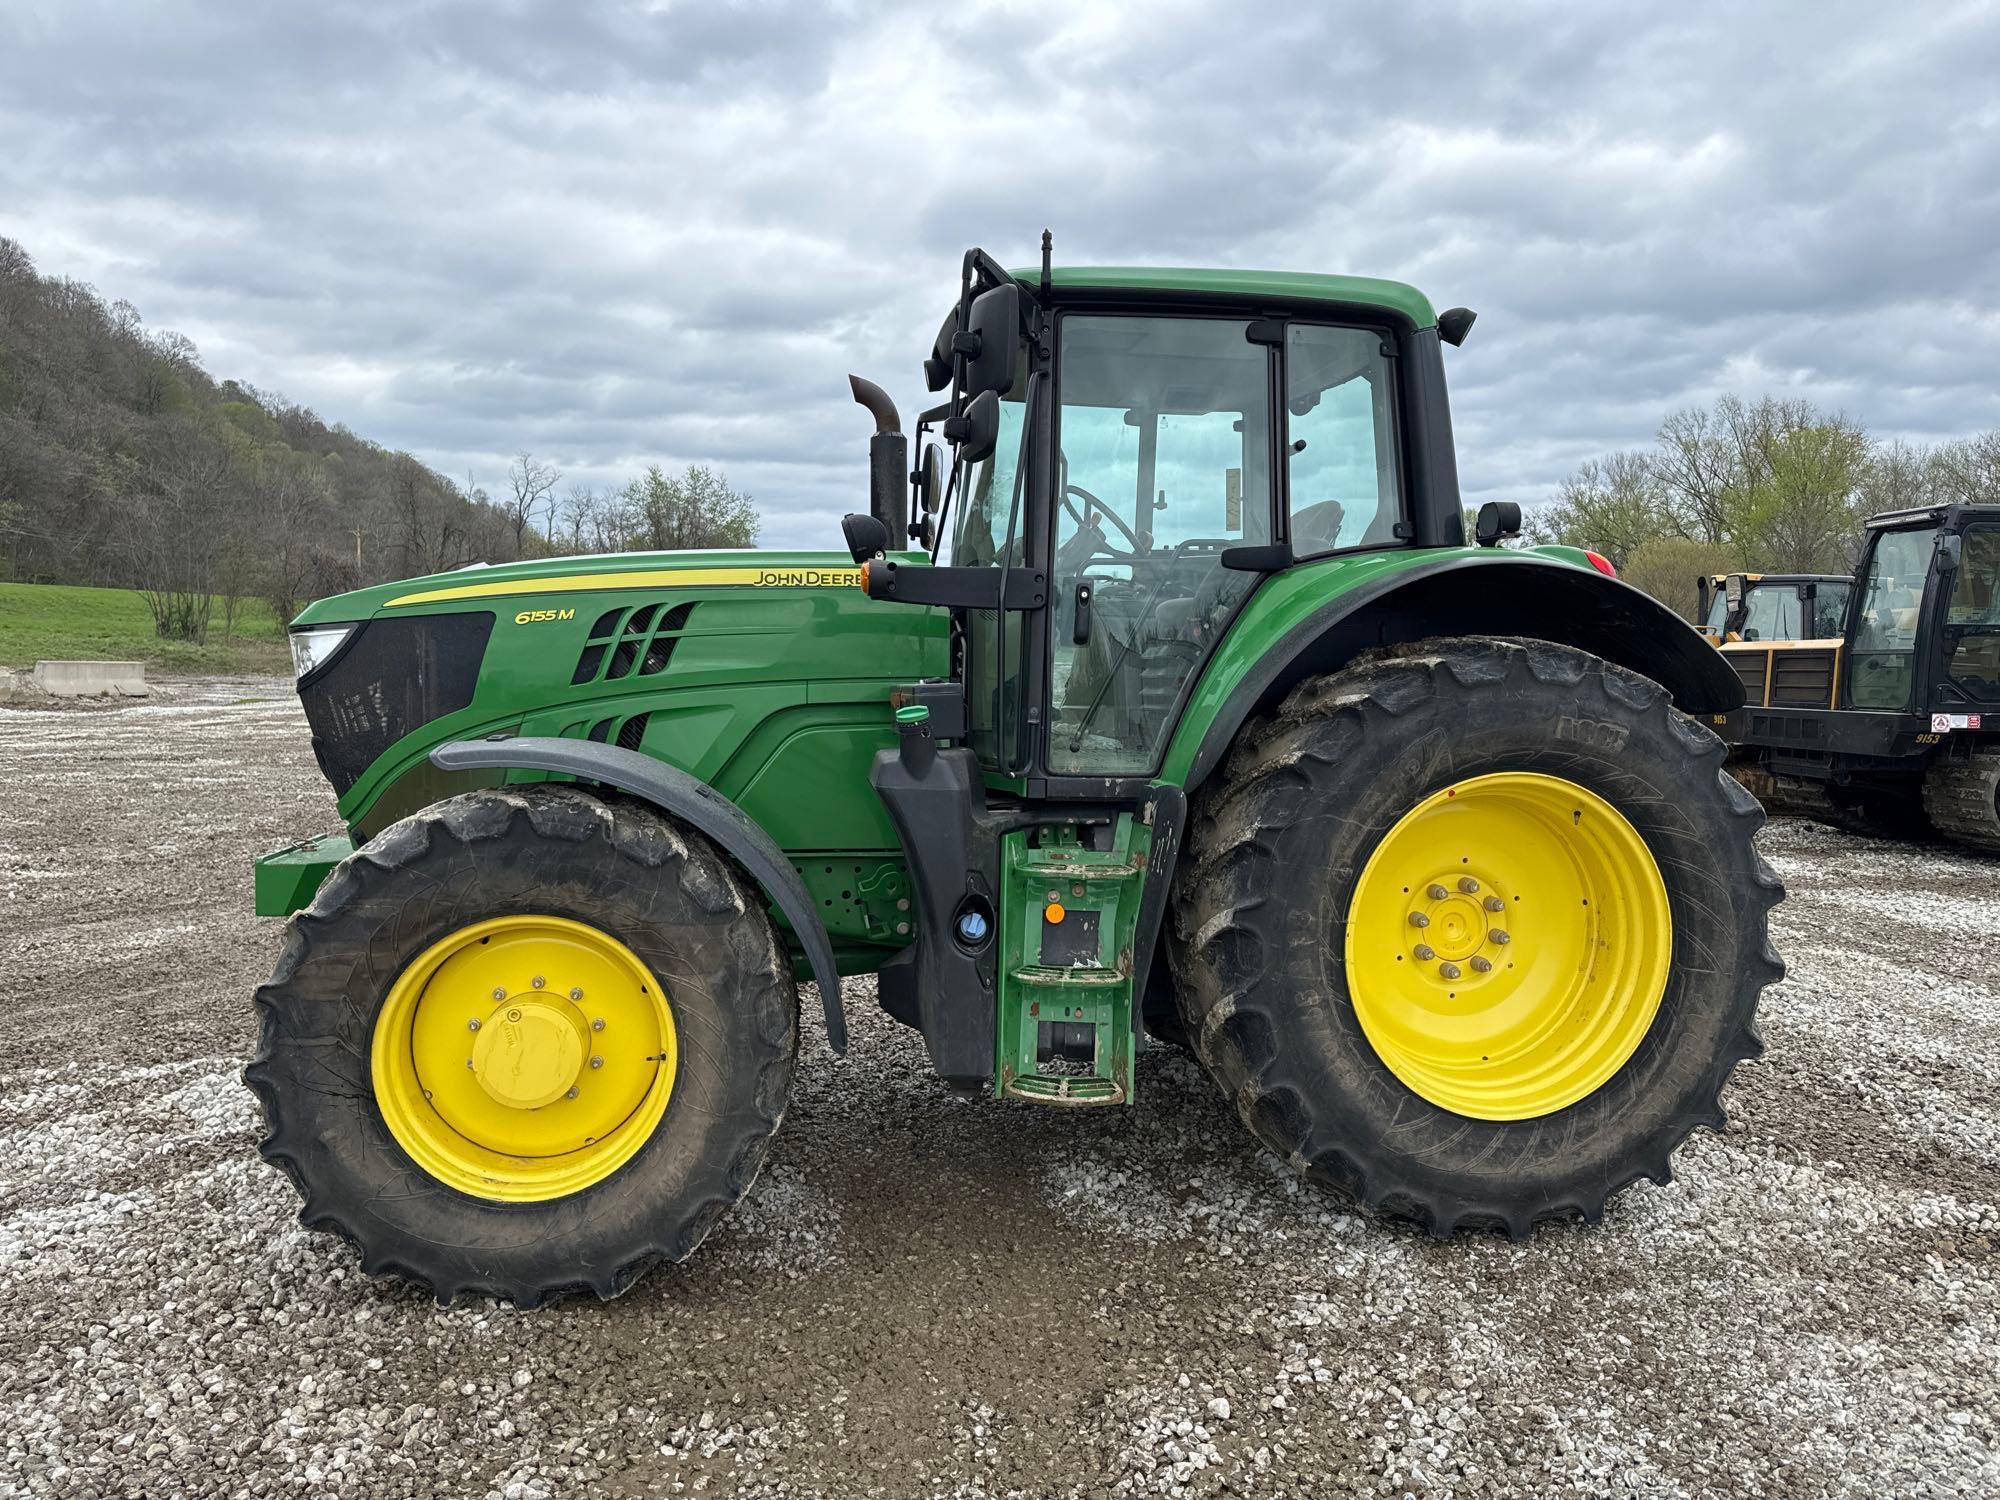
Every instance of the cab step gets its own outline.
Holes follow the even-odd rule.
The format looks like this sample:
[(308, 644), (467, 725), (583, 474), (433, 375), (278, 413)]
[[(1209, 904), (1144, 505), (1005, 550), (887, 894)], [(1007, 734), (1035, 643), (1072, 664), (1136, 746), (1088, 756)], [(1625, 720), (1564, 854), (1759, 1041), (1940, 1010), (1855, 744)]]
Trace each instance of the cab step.
[(1008, 835), (1002, 844), (1003, 934), (995, 1083), (999, 1096), (1066, 1108), (1129, 1103), (1133, 1092), (1134, 1029), (1133, 950), (1152, 829), (1128, 814), (1120, 814), (1112, 827), (1108, 847), (1086, 848), (1075, 826), (1047, 826)]

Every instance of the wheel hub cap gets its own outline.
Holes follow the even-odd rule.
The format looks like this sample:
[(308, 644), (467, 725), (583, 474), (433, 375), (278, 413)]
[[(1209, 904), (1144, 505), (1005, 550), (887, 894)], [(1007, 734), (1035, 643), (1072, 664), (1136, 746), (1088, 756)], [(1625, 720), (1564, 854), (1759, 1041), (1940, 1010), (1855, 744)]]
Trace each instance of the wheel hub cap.
[(589, 1052), (590, 1027), (578, 1008), (569, 1002), (554, 1003), (537, 998), (512, 1001), (497, 1007), (475, 1037), (471, 1057), (473, 1075), (485, 1093), (497, 1103), (516, 1109), (537, 1109), (564, 1097), (577, 1084)]

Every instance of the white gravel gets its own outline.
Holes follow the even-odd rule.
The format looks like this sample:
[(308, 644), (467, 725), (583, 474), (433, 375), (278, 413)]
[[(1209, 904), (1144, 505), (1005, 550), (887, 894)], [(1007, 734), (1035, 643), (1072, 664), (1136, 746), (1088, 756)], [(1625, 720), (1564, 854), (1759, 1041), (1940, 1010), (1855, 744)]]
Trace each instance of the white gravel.
[(1766, 998), (1767, 1060), (1738, 1074), (1729, 1131), (1693, 1141), (1670, 1188), (1635, 1188), (1597, 1229), (1549, 1228), (1521, 1247), (1483, 1236), (1443, 1245), (1351, 1214), (1253, 1149), (1187, 1059), (1163, 1050), (1142, 1059), (1136, 1110), (1066, 1113), (948, 1097), (925, 1074), (918, 1040), (878, 1014), (867, 981), (849, 984), (856, 1044), (843, 1065), (808, 1041), (791, 1116), (754, 1195), (695, 1258), (607, 1306), (577, 1301), (526, 1315), (486, 1303), (441, 1310), (407, 1288), (364, 1280), (345, 1247), (297, 1228), (292, 1191), (254, 1156), (254, 1105), (235, 1077), (253, 1035), (248, 995), (276, 954), (276, 925), (249, 918), (249, 856), (332, 823), (287, 686), (236, 682), (184, 686), (170, 703), (84, 712), (0, 711), (0, 1495), (728, 1496), (1543, 1495), (1990, 1496), (2000, 1492), (2000, 895), (1993, 863), (1787, 823), (1764, 838), (1793, 895), (1776, 920), (1792, 975)]

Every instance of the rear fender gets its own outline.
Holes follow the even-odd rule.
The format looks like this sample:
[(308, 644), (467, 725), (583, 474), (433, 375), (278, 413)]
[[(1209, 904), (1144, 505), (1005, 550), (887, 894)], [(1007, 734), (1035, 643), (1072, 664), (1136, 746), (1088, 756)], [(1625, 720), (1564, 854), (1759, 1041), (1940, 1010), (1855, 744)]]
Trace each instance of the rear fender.
[[(1367, 650), (1437, 637), (1478, 635), (1537, 639), (1585, 650), (1661, 683), (1684, 713), (1722, 715), (1743, 704), (1743, 686), (1720, 653), (1676, 613), (1636, 588), (1589, 568), (1515, 552), (1457, 553), (1431, 562), (1402, 567), (1269, 623), (1277, 637), (1248, 664), (1231, 666), (1224, 651), (1211, 662), (1169, 751), (1164, 773), (1191, 791), (1211, 774), (1248, 718), (1274, 707), (1299, 681), (1339, 670)], [(1231, 633), (1250, 623), (1258, 598), (1253, 596)]]

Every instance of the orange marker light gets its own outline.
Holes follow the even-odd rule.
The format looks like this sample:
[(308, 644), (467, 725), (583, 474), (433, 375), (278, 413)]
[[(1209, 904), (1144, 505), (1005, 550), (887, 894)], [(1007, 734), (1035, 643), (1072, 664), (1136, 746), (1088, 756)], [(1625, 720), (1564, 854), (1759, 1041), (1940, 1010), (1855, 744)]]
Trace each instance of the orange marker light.
[(1045, 920), (1051, 924), (1059, 924), (1066, 918), (1066, 909), (1060, 902), (1050, 902), (1045, 906), (1044, 913)]
[(859, 574), (859, 585), (864, 594), (868, 593), (869, 585), (870, 564), (865, 561), (860, 565)]

